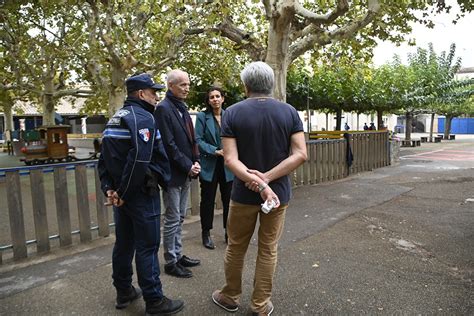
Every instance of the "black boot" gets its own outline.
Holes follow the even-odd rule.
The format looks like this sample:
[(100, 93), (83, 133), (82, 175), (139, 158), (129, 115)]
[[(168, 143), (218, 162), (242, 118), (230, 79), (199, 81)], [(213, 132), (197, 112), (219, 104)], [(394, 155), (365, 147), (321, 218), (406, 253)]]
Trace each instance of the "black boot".
[(142, 296), (142, 292), (141, 289), (131, 286), (131, 287), (128, 291), (122, 292), (124, 291), (118, 291), (117, 289), (116, 305), (116, 309), (124, 309), (134, 301)]
[(210, 249), (215, 249), (215, 246), (210, 236), (210, 231), (208, 230), (203, 230), (202, 233), (202, 242), (205, 248)]
[(228, 238), (227, 231), (225, 228), (225, 234), (224, 239), (225, 237), (225, 243), (228, 244)]
[(181, 300), (173, 300), (164, 296), (160, 299), (154, 301), (146, 302), (146, 315), (169, 315), (177, 313), (182, 310), (184, 306), (184, 302)]

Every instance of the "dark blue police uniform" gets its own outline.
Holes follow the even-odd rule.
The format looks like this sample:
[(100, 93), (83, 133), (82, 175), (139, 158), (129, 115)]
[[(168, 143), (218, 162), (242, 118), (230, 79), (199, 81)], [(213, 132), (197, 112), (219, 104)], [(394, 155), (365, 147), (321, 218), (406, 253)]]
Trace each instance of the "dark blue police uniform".
[(155, 301), (163, 297), (157, 252), (160, 244), (160, 197), (158, 183), (165, 186), (170, 178), (170, 165), (162, 143), (160, 133), (153, 117), (154, 106), (137, 98), (129, 96), (126, 100), (124, 106), (109, 120), (103, 133), (102, 147), (98, 167), (103, 191), (106, 195), (107, 190), (115, 190), (125, 203), (119, 207), (114, 207), (114, 212), (116, 240), (113, 252), (113, 283), (118, 292), (130, 290), (133, 271), (132, 264), (134, 253), (139, 286), (142, 290), (145, 301)]

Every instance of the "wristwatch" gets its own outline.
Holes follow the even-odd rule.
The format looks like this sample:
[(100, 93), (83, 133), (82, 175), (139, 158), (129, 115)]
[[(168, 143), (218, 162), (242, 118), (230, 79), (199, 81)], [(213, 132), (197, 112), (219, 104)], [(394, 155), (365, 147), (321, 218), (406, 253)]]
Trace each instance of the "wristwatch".
[(266, 189), (267, 188), (267, 184), (263, 183), (262, 184), (258, 184), (258, 187), (259, 193)]

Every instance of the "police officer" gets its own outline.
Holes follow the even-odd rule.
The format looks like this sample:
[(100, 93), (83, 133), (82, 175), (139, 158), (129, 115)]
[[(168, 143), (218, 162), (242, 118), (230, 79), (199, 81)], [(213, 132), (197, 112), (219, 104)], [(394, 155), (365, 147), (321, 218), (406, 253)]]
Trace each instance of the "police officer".
[[(160, 197), (158, 184), (165, 186), (170, 178), (170, 165), (162, 143), (159, 130), (152, 114), (159, 99), (156, 92), (165, 86), (154, 83), (150, 75), (145, 73), (130, 77), (125, 81), (128, 95), (123, 107), (109, 120), (104, 131), (100, 158), (98, 166), (102, 189), (107, 198), (107, 205), (113, 205), (116, 237), (112, 258), (113, 284), (117, 292), (116, 309), (126, 308), (130, 303), (143, 295), (146, 305), (146, 314), (172, 314), (180, 311), (184, 305), (183, 301), (169, 299), (163, 295), (157, 254), (160, 242)], [(134, 253), (139, 289), (132, 286), (132, 262)]]

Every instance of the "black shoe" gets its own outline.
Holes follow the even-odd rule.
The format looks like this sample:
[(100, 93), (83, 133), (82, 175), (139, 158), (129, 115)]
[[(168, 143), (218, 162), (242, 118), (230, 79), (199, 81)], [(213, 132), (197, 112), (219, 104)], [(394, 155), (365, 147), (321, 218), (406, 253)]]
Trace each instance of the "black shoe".
[(203, 231), (202, 234), (202, 242), (205, 248), (210, 249), (215, 249), (215, 246), (210, 236), (210, 235), (209, 231)]
[(134, 301), (142, 296), (142, 292), (141, 289), (137, 288), (137, 289), (132, 286), (130, 290), (127, 292), (123, 292), (117, 291), (116, 303), (115, 307), (117, 308), (115, 309), (124, 309)]
[(228, 243), (228, 235), (226, 229), (225, 231), (225, 236), (224, 234), (225, 242), (227, 245)]
[(177, 313), (182, 310), (184, 306), (184, 302), (181, 300), (173, 300), (164, 296), (160, 299), (154, 301), (146, 302), (146, 315), (171, 315)]
[(188, 278), (192, 277), (192, 272), (179, 264), (180, 263), (175, 263), (173, 264), (166, 264), (164, 268), (164, 270), (166, 274), (180, 278)]
[(184, 267), (193, 267), (199, 265), (200, 265), (200, 260), (197, 259), (193, 259), (188, 257), (184, 255), (183, 255), (178, 261), (179, 264)]

